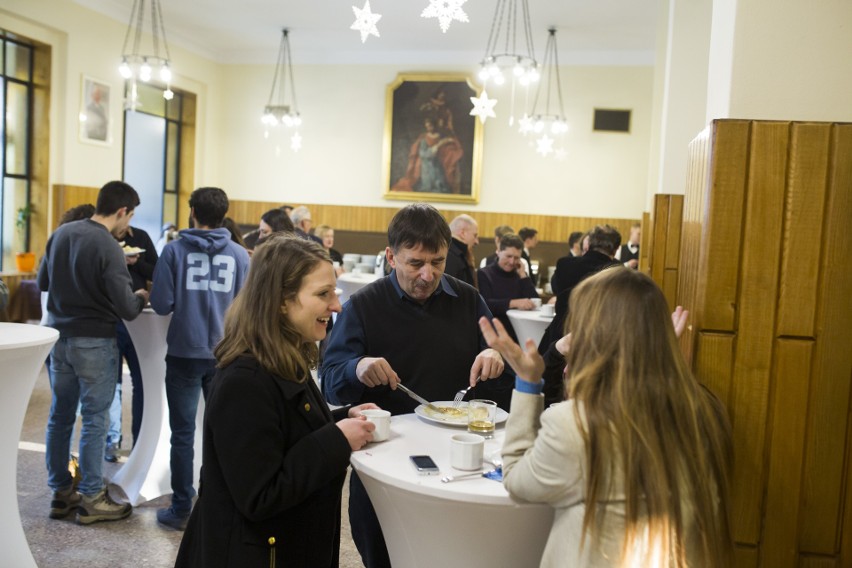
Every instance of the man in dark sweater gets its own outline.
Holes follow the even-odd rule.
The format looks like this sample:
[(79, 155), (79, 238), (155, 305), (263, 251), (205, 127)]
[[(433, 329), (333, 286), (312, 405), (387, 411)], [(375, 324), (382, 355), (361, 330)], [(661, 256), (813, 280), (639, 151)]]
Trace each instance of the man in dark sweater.
[(494, 316), (498, 318), (515, 341), (519, 341), (507, 315), (508, 309), (533, 310), (536, 306), (531, 299), (539, 297), (530, 278), (522, 277), (519, 272), (523, 242), (519, 236), (513, 234), (503, 235), (500, 242), (497, 263), (479, 269), (478, 274), (481, 294)]
[[(418, 405), (395, 387), (401, 382), (429, 400), (451, 400), (456, 391), (479, 381), (501, 376), (505, 367), (499, 354), (486, 346), (477, 323), (480, 316), (491, 317), (490, 311), (474, 288), (444, 273), (448, 247), (451, 237), (448, 225), (435, 208), (426, 204), (412, 204), (400, 210), (389, 224), (386, 257), (393, 270), (390, 275), (363, 288), (351, 296), (334, 326), (320, 373), (324, 393), (330, 403), (340, 405), (373, 402), (395, 414), (410, 413)], [(350, 520), (354, 539), (365, 565), (370, 568), (391, 566), (382, 533), (371, 503), (358, 476), (352, 472), (350, 489)], [(491, 381), (477, 387), (476, 398), (489, 398), (492, 394)]]
[(478, 226), (475, 220), (469, 215), (463, 214), (454, 218), (449, 224), (452, 236), (447, 255), (446, 268), (445, 273), (467, 283), (476, 288), (477, 284), (472, 248), (479, 243), (478, 234)]
[[(114, 394), (118, 370), (118, 351), (116, 343), (116, 322), (122, 319), (132, 320), (140, 313), (149, 296), (143, 288), (133, 292), (124, 254), (112, 234), (125, 230), (139, 201), (136, 191), (126, 183), (113, 180), (100, 189), (95, 213), (91, 218), (62, 225), (49, 239), (38, 275), (39, 289), (48, 292), (48, 325), (60, 331), (60, 338), (51, 351), (51, 386), (53, 395), (46, 435), (46, 459), (49, 485), (53, 491), (50, 518), (63, 518), (74, 509), (78, 509), (77, 521), (82, 524), (126, 518), (131, 512), (131, 505), (115, 503), (106, 492), (102, 474), (108, 410)], [(82, 417), (79, 460), (82, 477), (78, 492), (73, 489), (68, 464), (71, 436), (75, 422), (78, 403)]]

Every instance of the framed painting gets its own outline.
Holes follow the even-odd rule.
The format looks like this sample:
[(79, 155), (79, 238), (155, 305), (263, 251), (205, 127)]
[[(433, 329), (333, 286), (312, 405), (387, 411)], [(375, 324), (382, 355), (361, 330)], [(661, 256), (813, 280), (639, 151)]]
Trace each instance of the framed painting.
[(470, 97), (479, 96), (479, 91), (466, 76), (447, 74), (401, 74), (387, 87), (384, 141), (383, 145), (384, 185), (384, 198), (389, 199), (436, 202), (479, 203), (482, 152), (482, 125), (476, 117), (469, 114), (472, 107)]
[(81, 107), (79, 116), (80, 124), (80, 140), (84, 142), (101, 145), (112, 145), (110, 111), (110, 86), (106, 83), (84, 75), (82, 79)]

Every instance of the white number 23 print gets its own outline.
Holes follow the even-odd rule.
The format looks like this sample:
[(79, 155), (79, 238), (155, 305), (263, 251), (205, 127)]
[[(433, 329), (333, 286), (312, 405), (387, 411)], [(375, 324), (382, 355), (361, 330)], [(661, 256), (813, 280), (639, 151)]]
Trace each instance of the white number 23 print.
[[(189, 253), (187, 257), (186, 290), (210, 290), (216, 292), (230, 292), (233, 287), (236, 264), (234, 257), (223, 255), (216, 255), (211, 260), (207, 254), (201, 253)], [(213, 268), (213, 272), (211, 276), (211, 263)]]

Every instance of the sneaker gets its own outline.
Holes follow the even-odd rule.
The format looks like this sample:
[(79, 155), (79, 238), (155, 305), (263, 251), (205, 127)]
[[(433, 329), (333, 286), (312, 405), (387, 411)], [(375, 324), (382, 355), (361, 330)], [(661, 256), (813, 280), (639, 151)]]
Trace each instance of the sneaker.
[(99, 493), (91, 497), (82, 494), (82, 499), (79, 505), (77, 515), (77, 523), (85, 525), (101, 521), (113, 521), (123, 519), (129, 516), (133, 510), (131, 504), (120, 504), (113, 501), (104, 487)]
[(118, 455), (119, 449), (118, 444), (108, 443), (106, 446), (105, 451), (104, 460), (111, 463), (116, 463), (118, 460)]
[(190, 515), (188, 514), (183, 515), (175, 513), (173, 509), (171, 507), (167, 508), (162, 508), (157, 511), (157, 521), (162, 524), (178, 531), (184, 531), (186, 528), (188, 520)]
[(63, 490), (53, 492), (50, 511), (49, 518), (54, 519), (60, 519), (66, 517), (71, 511), (79, 506), (81, 502), (81, 496), (72, 486)]

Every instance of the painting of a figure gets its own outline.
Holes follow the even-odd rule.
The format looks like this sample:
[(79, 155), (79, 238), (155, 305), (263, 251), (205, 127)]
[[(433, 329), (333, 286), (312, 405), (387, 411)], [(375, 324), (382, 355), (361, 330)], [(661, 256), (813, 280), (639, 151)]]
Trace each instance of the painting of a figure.
[(477, 96), (477, 92), (464, 76), (417, 75), (400, 77), (388, 87), (385, 144), (385, 197), (393, 199), (474, 203), (478, 201), (481, 154), (481, 125), (470, 114), (470, 97)]

